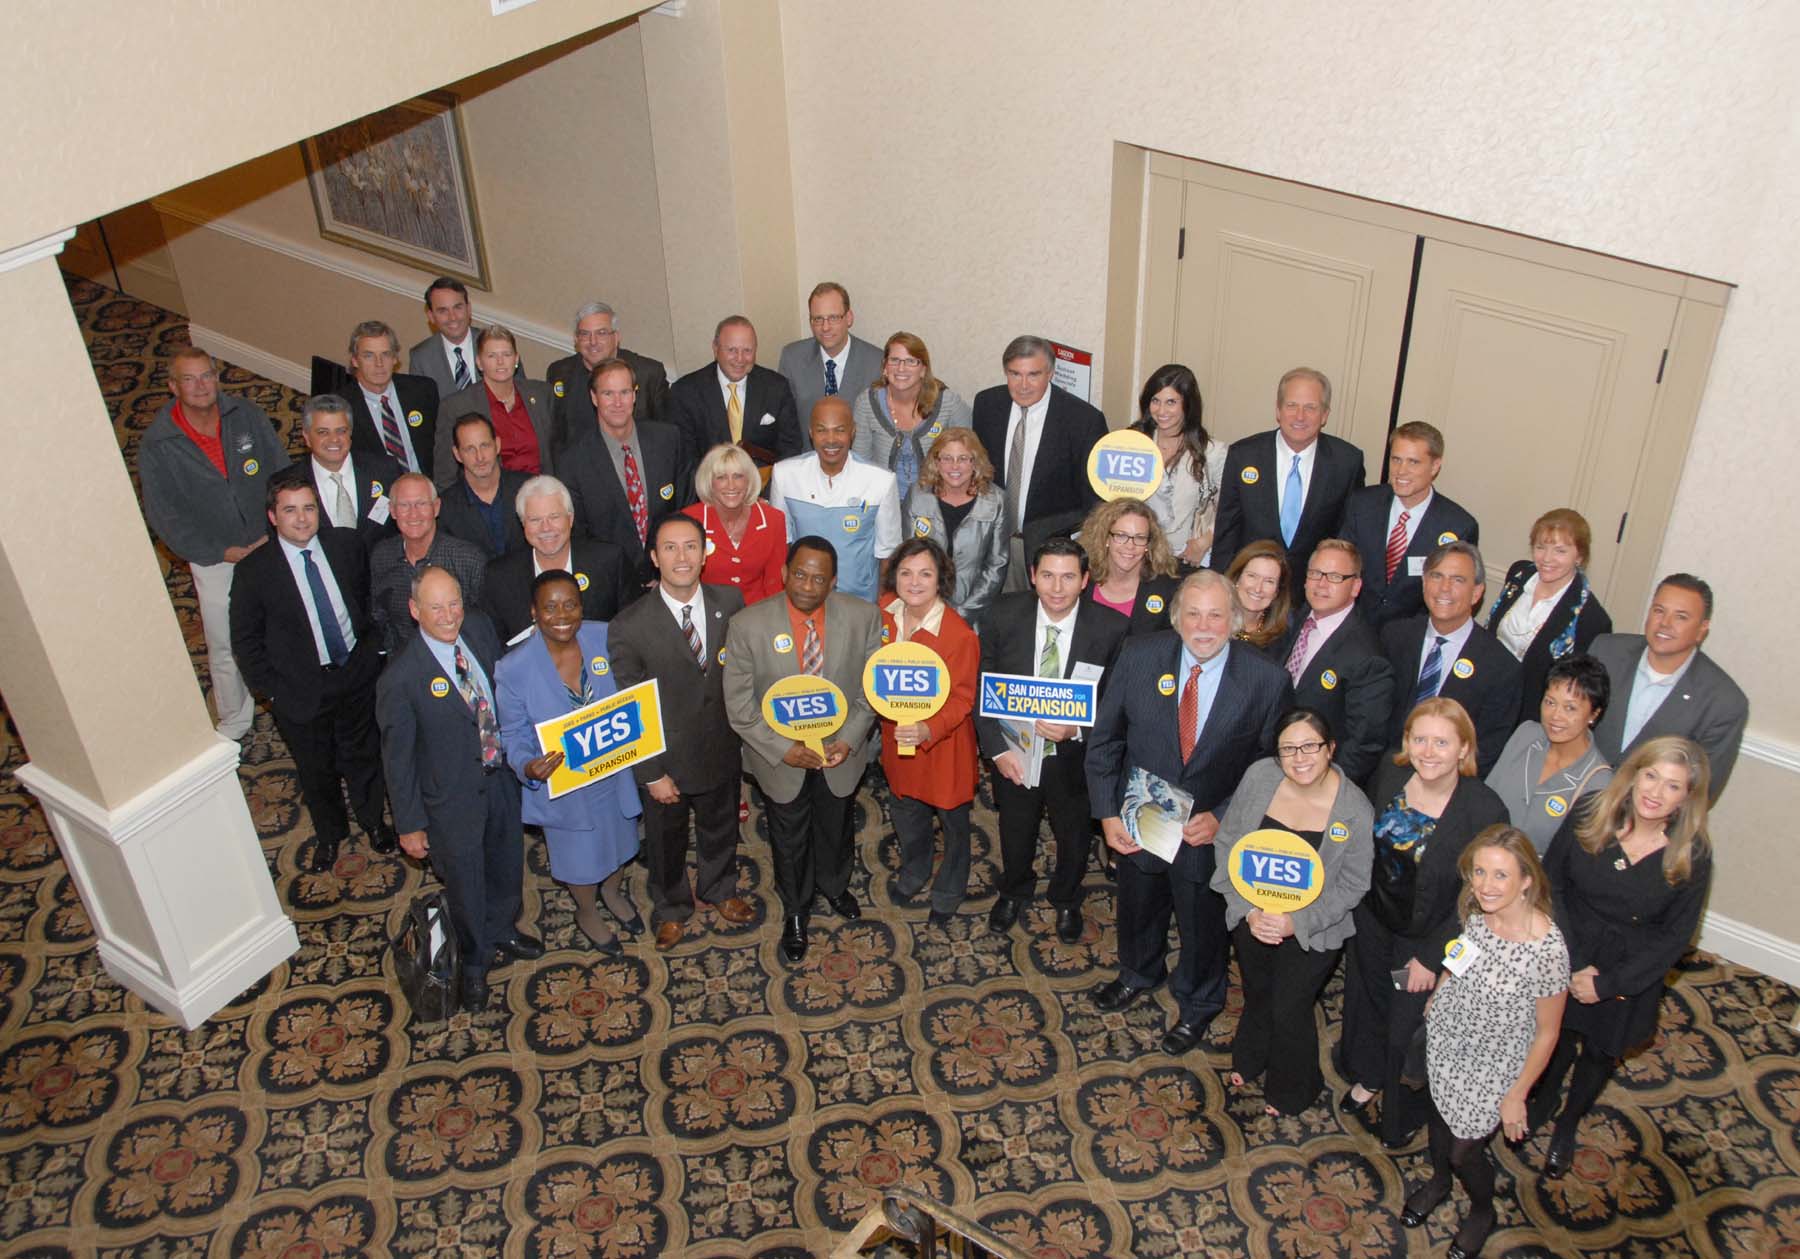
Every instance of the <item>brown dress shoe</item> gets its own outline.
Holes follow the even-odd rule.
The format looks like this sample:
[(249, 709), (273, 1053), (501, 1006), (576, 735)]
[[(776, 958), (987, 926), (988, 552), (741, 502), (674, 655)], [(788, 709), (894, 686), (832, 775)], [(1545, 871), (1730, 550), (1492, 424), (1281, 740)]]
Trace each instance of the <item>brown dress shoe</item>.
[(718, 915), (728, 923), (735, 925), (744, 925), (754, 921), (757, 911), (742, 897), (733, 896), (713, 906)]
[(661, 923), (656, 927), (654, 945), (657, 951), (667, 951), (679, 943), (683, 935), (683, 925), (680, 921), (669, 920)]

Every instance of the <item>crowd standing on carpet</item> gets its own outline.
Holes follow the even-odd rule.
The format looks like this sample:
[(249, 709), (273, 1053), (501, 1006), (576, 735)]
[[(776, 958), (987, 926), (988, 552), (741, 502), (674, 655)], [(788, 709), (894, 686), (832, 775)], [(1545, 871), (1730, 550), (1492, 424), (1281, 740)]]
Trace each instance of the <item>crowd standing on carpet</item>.
[[(1166, 983), (1177, 1011), (1160, 1049), (1186, 1055), (1224, 1006), (1233, 951), (1245, 991), (1228, 1080), (1282, 1115), (1317, 1105), (1325, 1088), (1312, 1009), (1343, 958), (1342, 1110), (1397, 1150), (1428, 1129), (1432, 1176), (1408, 1196), (1403, 1220), (1414, 1227), (1461, 1182), (1471, 1201), (1451, 1254), (1476, 1254), (1494, 1222), (1490, 1136), (1518, 1139), (1555, 1117), (1545, 1175), (1567, 1172), (1582, 1119), (1622, 1055), (1651, 1035), (1667, 972), (1692, 941), (1711, 874), (1706, 812), (1728, 780), (1748, 718), (1745, 695), (1702, 650), (1714, 609), (1706, 582), (1678, 572), (1657, 585), (1642, 635), (1617, 633), (1586, 576), (1590, 526), (1568, 507), (1542, 514), (1489, 604), (1477, 520), (1435, 487), (1446, 456), (1438, 429), (1412, 421), (1389, 434), (1386, 483), (1367, 486), (1362, 452), (1329, 433), (1331, 382), (1299, 367), (1276, 383), (1274, 428), (1226, 445), (1208, 435), (1195, 374), (1175, 363), (1150, 374), (1130, 425), (1155, 442), (1166, 472), (1149, 498), (1100, 499), (1087, 457), (1109, 428), (1100, 411), (1053, 383), (1053, 347), (1020, 335), (1001, 354), (1004, 381), (966, 400), (934, 375), (925, 342), (898, 331), (880, 347), (856, 337), (848, 292), (827, 282), (810, 294), (811, 336), (782, 349), (779, 372), (758, 365), (756, 329), (740, 315), (718, 323), (713, 362), (670, 383), (661, 364), (622, 347), (616, 311), (597, 301), (575, 313), (574, 352), (531, 379), (506, 328), (474, 329), (465, 287), (441, 278), (424, 295), (434, 333), (407, 352), (383, 322), (355, 326), (343, 385), (304, 404), (305, 459), (292, 464), (266, 414), (220, 389), (211, 358), (182, 348), (138, 457), (147, 519), (195, 578), (221, 734), (243, 738), (262, 694), (293, 759), (316, 837), (310, 868), (331, 869), (356, 819), (371, 848), (428, 862), (444, 884), (463, 958), (462, 1006), (486, 1007), (489, 970), (544, 953), (521, 923), (524, 823), (543, 828), (552, 877), (569, 889), (584, 940), (608, 954), (645, 930), (622, 877), (643, 846), (655, 950), (676, 948), (701, 903), (736, 925), (757, 917), (736, 887), (746, 774), (767, 813), (785, 961), (803, 963), (814, 908), (856, 919), (852, 805), (870, 760), (880, 757), (901, 859), (895, 895), (945, 929), (968, 891), (971, 807), (986, 760), (999, 822), (999, 875), (986, 929), (1009, 933), (1039, 893), (1035, 862), (1045, 820), (1054, 846), (1045, 895), (1061, 942), (1084, 939), (1083, 878), (1097, 855), (1116, 882), (1119, 973), (1090, 994), (1100, 1011), (1122, 1011)], [(656, 678), (666, 750), (577, 793), (548, 790), (565, 753), (543, 750), (536, 727)], [(949, 701), (923, 722), (878, 719), (861, 684), (869, 655), (894, 641), (929, 645), (949, 668)], [(1233, 851), (1271, 829), (1299, 837), (1319, 858), (1324, 892), (1291, 913), (1257, 906), (1231, 878)], [(1093, 724), (1011, 723), (977, 713), (982, 672), (1097, 682)], [(765, 721), (763, 695), (795, 674), (830, 679), (848, 700), (843, 726), (812, 748)], [(1172, 861), (1139, 845), (1125, 812), (1129, 779), (1140, 770), (1192, 797)]]

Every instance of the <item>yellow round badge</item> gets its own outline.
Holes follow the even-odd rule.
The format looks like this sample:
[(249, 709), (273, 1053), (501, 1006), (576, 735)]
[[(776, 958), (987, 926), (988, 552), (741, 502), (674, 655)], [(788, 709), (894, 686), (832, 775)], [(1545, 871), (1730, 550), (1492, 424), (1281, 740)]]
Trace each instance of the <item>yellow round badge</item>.
[(1568, 801), (1561, 795), (1552, 795), (1546, 799), (1544, 805), (1546, 813), (1550, 816), (1560, 818), (1566, 814), (1568, 807)]
[(605, 657), (597, 655), (590, 660), (590, 668), (595, 676), (605, 676), (610, 670), (610, 665)]
[(705, 540), (704, 547), (704, 555), (710, 557), (716, 549), (716, 543), (710, 536)]
[(384, 493), (384, 484), (378, 481), (372, 481), (370, 487), (370, 498), (381, 498)]
[(558, 380), (553, 383), (553, 392), (556, 397), (561, 398), (565, 397), (565, 386), (563, 381)]
[(920, 517), (915, 517), (914, 526), (915, 537), (928, 537), (932, 530), (932, 524), (928, 518)]
[(1243, 469), (1240, 474), (1240, 480), (1247, 485), (1254, 485), (1259, 479), (1260, 474), (1257, 468), (1253, 466), (1248, 466)]
[(1165, 610), (1166, 602), (1161, 595), (1151, 595), (1146, 600), (1146, 609), (1153, 614), (1160, 614)]
[(672, 500), (674, 489), (673, 484), (664, 484), (659, 490), (659, 497), (666, 501)]
[(575, 579), (579, 590), (584, 592), (589, 588), (590, 582), (588, 576), (583, 572), (575, 572)]
[(1339, 679), (1334, 670), (1326, 668), (1320, 676), (1320, 684), (1323, 689), (1328, 690), (1336, 689)]
[(1176, 688), (1176, 683), (1173, 674), (1164, 674), (1157, 680), (1157, 690), (1164, 696), (1174, 695)]
[(246, 460), (242, 466), (243, 473), (247, 476), (255, 476), (259, 470), (260, 465), (256, 459), (252, 458)]
[(1451, 531), (1446, 531), (1437, 536), (1437, 545), (1442, 546), (1457, 540), (1457, 535)]
[(843, 518), (841, 528), (847, 533), (855, 533), (860, 529), (861, 519), (859, 515), (848, 515)]
[(766, 723), (778, 734), (803, 743), (820, 756), (824, 755), (823, 740), (837, 732), (843, 725), (847, 715), (847, 702), (841, 689), (826, 678), (797, 673), (777, 680), (764, 695), (762, 709)]
[(1465, 680), (1473, 676), (1475, 669), (1474, 663), (1465, 656), (1457, 660), (1452, 667), (1452, 672), (1455, 677)]
[(1251, 832), (1234, 845), (1229, 856), (1229, 876), (1233, 884), (1251, 905), (1267, 912), (1292, 912), (1311, 904), (1323, 891), (1323, 863), (1317, 852), (1304, 839), (1286, 830), (1268, 828)]
[(720, 647), (717, 653), (717, 661), (720, 665), (724, 665), (726, 661), (726, 648)]
[(415, 409), (408, 412), (407, 417), (407, 422), (410, 427), (417, 428), (423, 423), (423, 417), (421, 412)]
[(1328, 829), (1328, 837), (1335, 842), (1346, 842), (1350, 836), (1349, 828), (1343, 822), (1333, 822)]
[(791, 635), (784, 632), (776, 635), (772, 641), (772, 646), (776, 652), (785, 654), (793, 651), (794, 641)]
[(444, 698), (449, 694), (450, 685), (447, 679), (441, 675), (432, 679), (429, 689), (433, 697)]
[(1148, 498), (1161, 482), (1164, 470), (1161, 454), (1152, 438), (1133, 429), (1120, 429), (1109, 433), (1094, 444), (1088, 457), (1087, 472), (1089, 483), (1102, 499), (1108, 501), (1120, 498)]

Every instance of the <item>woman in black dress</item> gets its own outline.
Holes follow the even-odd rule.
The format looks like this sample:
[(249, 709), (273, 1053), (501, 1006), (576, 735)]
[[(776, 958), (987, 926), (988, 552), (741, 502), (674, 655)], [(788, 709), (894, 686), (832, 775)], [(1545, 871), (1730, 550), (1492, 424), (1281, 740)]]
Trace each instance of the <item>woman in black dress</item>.
[(1546, 856), (1558, 923), (1568, 943), (1572, 972), (1561, 1040), (1532, 1101), (1530, 1116), (1534, 1128), (1555, 1113), (1566, 1076), (1573, 1072), (1545, 1161), (1545, 1176), (1555, 1179), (1569, 1170), (1580, 1122), (1602, 1090), (1623, 1054), (1653, 1034), (1667, 974), (1690, 945), (1698, 926), (1713, 869), (1707, 832), (1709, 765), (1703, 749), (1686, 738), (1667, 736), (1646, 741), (1626, 757), (1609, 786), (1561, 827)]
[(1529, 720), (1543, 698), (1551, 665), (1585, 652), (1596, 637), (1612, 632), (1612, 622), (1584, 573), (1590, 554), (1591, 532), (1587, 521), (1573, 509), (1557, 508), (1539, 517), (1530, 532), (1531, 559), (1513, 563), (1491, 610), (1487, 627), (1522, 664), (1520, 720)]

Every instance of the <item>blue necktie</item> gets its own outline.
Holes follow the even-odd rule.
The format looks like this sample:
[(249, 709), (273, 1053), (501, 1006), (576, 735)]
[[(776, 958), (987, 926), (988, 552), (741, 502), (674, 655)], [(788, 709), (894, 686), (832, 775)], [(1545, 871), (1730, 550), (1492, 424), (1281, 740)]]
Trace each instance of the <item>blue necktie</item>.
[(1284, 545), (1291, 546), (1301, 516), (1304, 492), (1299, 466), (1301, 455), (1295, 453), (1286, 479), (1280, 513), (1280, 527)]
[(834, 360), (827, 358), (825, 362), (825, 396), (835, 396), (839, 391), (839, 386), (836, 366)]
[(1442, 672), (1442, 655), (1447, 639), (1441, 635), (1435, 635), (1433, 649), (1426, 659), (1418, 681), (1413, 700), (1415, 706), (1424, 700), (1435, 697), (1438, 691)]
[(328, 656), (332, 665), (341, 666), (348, 657), (349, 652), (321, 574), (315, 564), (311, 548), (302, 549), (304, 569), (322, 631)]

